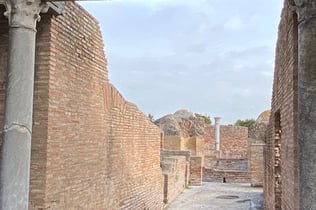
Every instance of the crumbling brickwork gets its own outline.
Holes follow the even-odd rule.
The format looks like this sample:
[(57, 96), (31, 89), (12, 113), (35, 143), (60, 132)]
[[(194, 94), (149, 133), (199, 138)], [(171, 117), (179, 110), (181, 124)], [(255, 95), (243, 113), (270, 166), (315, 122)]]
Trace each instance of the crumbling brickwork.
[(257, 187), (261, 187), (263, 186), (264, 172), (263, 153), (264, 148), (265, 144), (262, 142), (253, 142), (250, 146), (250, 161), (251, 181), (251, 186)]
[[(226, 125), (221, 125), (220, 128), (220, 147), (221, 155), (220, 153), (221, 158), (226, 159), (232, 159), (236, 158), (240, 159), (243, 158), (247, 158), (248, 150), (248, 129), (249, 128), (245, 127)], [(208, 155), (212, 155), (212, 154), (215, 149), (214, 130), (214, 126), (208, 126), (205, 130), (205, 154)]]
[(187, 164), (186, 157), (184, 156), (173, 156), (169, 157), (164, 157), (162, 161), (162, 165), (164, 177), (164, 203), (169, 203), (171, 202), (185, 189), (186, 185), (186, 172)]
[(265, 151), (265, 172), (264, 189), (265, 209), (299, 209), (298, 204), (298, 154), (297, 131), (297, 104), (298, 99), (297, 92), (298, 88), (297, 83), (298, 79), (297, 74), (297, 18), (292, 6), (289, 5), (289, 1), (285, 1), (281, 17), (281, 21), (279, 25), (279, 29), (276, 53), (275, 68), (273, 88), (271, 117), (268, 130)]
[[(63, 16), (53, 17), (48, 14), (42, 15), (42, 20), (38, 25), (37, 30), (35, 84), (30, 187), (30, 209), (157, 209), (161, 209), (163, 205), (163, 179), (160, 166), (160, 130), (134, 105), (125, 101), (116, 89), (108, 83), (106, 62), (100, 29), (96, 20), (75, 3), (67, 2)], [(8, 36), (7, 20), (3, 16), (1, 11), (0, 22), (0, 90), (0, 119), (3, 119), (3, 108)]]

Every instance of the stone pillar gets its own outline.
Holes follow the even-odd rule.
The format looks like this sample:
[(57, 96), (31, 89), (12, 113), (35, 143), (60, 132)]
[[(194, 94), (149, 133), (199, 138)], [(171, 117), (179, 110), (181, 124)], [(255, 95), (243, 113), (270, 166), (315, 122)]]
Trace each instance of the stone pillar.
[(30, 158), (31, 148), (32, 124), (33, 96), (34, 74), (35, 51), (36, 29), (36, 22), (40, 20), (39, 13), (45, 9), (47, 9), (44, 3), (39, 0), (2, 0), (1, 2), (5, 4), (7, 10), (5, 13), (8, 19), (9, 25), (9, 55), (7, 75), (6, 100), (5, 105), (4, 128), (4, 132), (2, 148), (1, 173), (0, 209), (3, 210), (17, 209), (22, 210), (28, 209), (29, 191)]
[(296, 8), (298, 15), (298, 81), (298, 130), (299, 152), (299, 209), (316, 209), (316, 131), (316, 0), (295, 0)]
[(215, 125), (214, 130), (215, 128), (214, 132), (215, 136), (215, 149), (218, 151), (220, 151), (220, 124), (219, 120), (220, 122), (220, 117), (216, 117), (214, 118), (215, 120)]

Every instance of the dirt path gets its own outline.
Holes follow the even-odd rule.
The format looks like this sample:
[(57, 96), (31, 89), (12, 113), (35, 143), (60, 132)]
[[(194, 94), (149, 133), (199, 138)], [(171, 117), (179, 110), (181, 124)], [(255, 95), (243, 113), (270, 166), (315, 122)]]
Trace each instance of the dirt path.
[(261, 210), (263, 209), (262, 205), (263, 201), (262, 194), (262, 188), (256, 188), (250, 187), (250, 184), (243, 184), (215, 183), (203, 183), (202, 186), (190, 186), (190, 189), (186, 189), (183, 193), (178, 196), (177, 199), (167, 206), (166, 210), (195, 210), (199, 209), (208, 210)]

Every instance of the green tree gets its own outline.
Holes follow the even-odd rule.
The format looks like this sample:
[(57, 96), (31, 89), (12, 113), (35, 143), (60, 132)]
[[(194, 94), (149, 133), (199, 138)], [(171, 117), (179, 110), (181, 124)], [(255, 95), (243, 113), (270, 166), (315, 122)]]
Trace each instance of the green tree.
[(248, 119), (242, 120), (238, 119), (234, 124), (236, 126), (241, 126), (248, 127), (248, 128), (254, 124), (255, 122), (255, 120), (253, 119)]
[(153, 115), (149, 113), (148, 116), (149, 120), (152, 122), (154, 122), (154, 116)]
[(204, 114), (206, 115), (204, 115), (196, 113), (194, 114), (198, 117), (200, 117), (204, 119), (205, 124), (210, 125), (212, 122), (209, 115)]

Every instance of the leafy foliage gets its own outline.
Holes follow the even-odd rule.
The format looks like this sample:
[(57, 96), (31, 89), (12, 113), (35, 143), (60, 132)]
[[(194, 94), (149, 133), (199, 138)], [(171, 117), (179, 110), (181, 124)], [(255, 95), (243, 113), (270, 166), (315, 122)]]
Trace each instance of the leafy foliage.
[(194, 114), (198, 117), (200, 117), (204, 119), (205, 124), (210, 125), (212, 122), (209, 115), (204, 114), (206, 115), (204, 115), (196, 113)]
[(149, 113), (148, 116), (149, 120), (152, 122), (154, 122), (154, 116), (153, 115)]
[(236, 126), (241, 126), (248, 127), (248, 128), (254, 124), (255, 122), (255, 120), (253, 119), (248, 119), (242, 120), (238, 119), (234, 124)]

